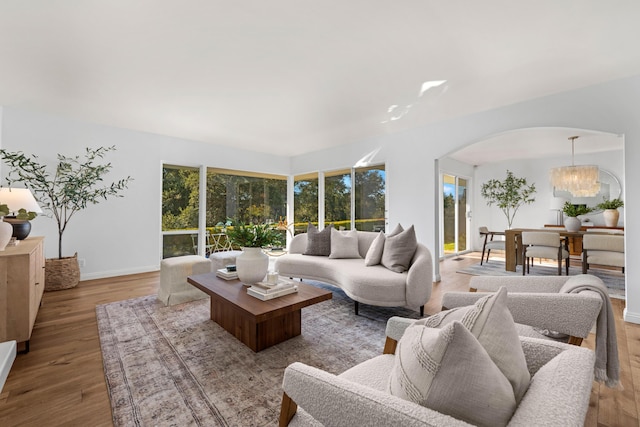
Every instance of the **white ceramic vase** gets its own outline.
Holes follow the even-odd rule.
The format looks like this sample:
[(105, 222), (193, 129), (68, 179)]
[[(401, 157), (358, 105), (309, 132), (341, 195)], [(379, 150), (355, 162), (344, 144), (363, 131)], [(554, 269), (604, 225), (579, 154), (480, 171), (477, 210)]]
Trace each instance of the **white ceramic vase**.
[(603, 216), (605, 223), (606, 227), (616, 227), (618, 223), (619, 217), (619, 211), (616, 209), (607, 209), (603, 211)]
[(581, 220), (576, 217), (568, 217), (564, 220), (564, 224), (565, 228), (568, 232), (576, 232), (580, 230), (581, 226)]
[(236, 267), (239, 280), (247, 285), (252, 285), (263, 280), (267, 274), (269, 263), (269, 257), (258, 247), (242, 247), (242, 253), (236, 259)]
[(11, 238), (13, 233), (13, 229), (12, 225), (8, 223), (3, 221), (0, 216), (0, 251), (4, 251), (6, 246), (9, 242)]

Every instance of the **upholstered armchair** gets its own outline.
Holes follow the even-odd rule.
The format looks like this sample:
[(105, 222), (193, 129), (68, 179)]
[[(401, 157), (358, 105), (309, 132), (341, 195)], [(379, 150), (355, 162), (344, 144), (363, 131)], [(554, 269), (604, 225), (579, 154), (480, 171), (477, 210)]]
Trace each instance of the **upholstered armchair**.
[(625, 268), (624, 243), (624, 236), (612, 234), (608, 235), (600, 234), (587, 234), (583, 235), (582, 270), (583, 274), (586, 274), (590, 264), (618, 267), (621, 268), (623, 273)]
[(569, 252), (566, 246), (566, 240), (560, 238), (560, 234), (556, 232), (522, 232), (522, 243), (523, 247), (522, 256), (522, 263), (523, 267), (522, 274), (524, 277), (526, 269), (527, 274), (530, 269), (530, 261), (535, 258), (540, 258), (557, 260), (558, 264), (558, 275), (562, 275), (562, 260), (565, 260), (566, 275), (569, 276)]
[[(339, 375), (335, 375), (301, 363), (293, 363), (286, 368), (283, 381), (284, 392), (280, 417), (280, 426), (341, 426), (350, 427), (364, 425), (387, 426), (471, 426), (466, 422), (393, 395), (386, 391), (395, 361), (397, 343), (414, 320), (394, 317), (387, 322), (387, 341), (383, 354), (360, 364)], [(526, 392), (518, 404), (507, 425), (514, 426), (544, 425), (550, 426), (583, 425), (586, 414), (592, 385), (594, 356), (592, 351), (584, 348), (526, 337), (519, 337), (531, 380)]]
[(570, 277), (564, 276), (473, 276), (470, 281), (469, 285), (472, 292), (448, 292), (443, 295), (442, 304), (444, 310), (473, 304), (489, 292), (494, 292), (505, 286), (508, 291), (508, 305), (516, 325), (519, 335), (549, 340), (549, 335), (543, 335), (537, 331), (543, 330), (554, 331), (556, 338), (570, 344), (579, 345), (590, 333), (600, 313), (603, 302), (600, 295), (593, 291), (585, 291), (578, 293), (558, 293)]

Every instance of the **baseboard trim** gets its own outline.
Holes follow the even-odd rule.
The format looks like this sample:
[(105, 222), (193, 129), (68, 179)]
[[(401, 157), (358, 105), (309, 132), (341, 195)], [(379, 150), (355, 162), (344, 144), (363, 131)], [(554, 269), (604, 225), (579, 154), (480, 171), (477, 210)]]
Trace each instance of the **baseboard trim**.
[(623, 317), (624, 321), (637, 324), (640, 324), (640, 313), (634, 313), (630, 312), (626, 307), (623, 312)]
[(128, 269), (105, 271), (101, 272), (87, 273), (82, 273), (81, 271), (81, 276), (80, 280), (89, 280), (98, 279), (121, 276), (135, 274), (151, 272), (159, 271), (160, 268), (159, 265), (155, 265), (151, 266), (146, 266)]

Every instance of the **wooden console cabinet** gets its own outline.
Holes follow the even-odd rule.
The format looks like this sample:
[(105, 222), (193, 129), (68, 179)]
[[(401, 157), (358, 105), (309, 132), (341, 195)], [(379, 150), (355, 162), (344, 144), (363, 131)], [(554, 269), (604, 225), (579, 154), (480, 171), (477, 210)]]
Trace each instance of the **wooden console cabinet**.
[(8, 247), (0, 253), (0, 341), (15, 340), (19, 342), (25, 342), (25, 352), (29, 352), (29, 342), (44, 290), (44, 237), (29, 237), (13, 247)]

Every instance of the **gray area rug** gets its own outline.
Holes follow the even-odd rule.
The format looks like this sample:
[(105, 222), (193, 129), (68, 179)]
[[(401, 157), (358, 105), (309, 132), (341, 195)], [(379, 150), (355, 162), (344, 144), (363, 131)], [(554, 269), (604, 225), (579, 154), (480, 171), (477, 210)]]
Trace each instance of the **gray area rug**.
[[(617, 298), (625, 299), (625, 277), (621, 270), (608, 270), (593, 268), (589, 268), (588, 273), (601, 278), (609, 290), (609, 296)], [(492, 260), (487, 263), (483, 263), (483, 265), (477, 264), (458, 270), (457, 273), (473, 275), (506, 276), (522, 276), (522, 266), (517, 266), (516, 272), (506, 271), (504, 262), (499, 260)], [(557, 275), (557, 266), (541, 265), (536, 263), (535, 265), (530, 267), (530, 275), (535, 275), (548, 276)], [(569, 275), (577, 275), (582, 273), (581, 267), (576, 267), (570, 266)], [(563, 266), (563, 275), (564, 273), (564, 264)]]
[(111, 402), (114, 426), (194, 425), (207, 426), (276, 426), (278, 421), (282, 393), (281, 386), (284, 369), (291, 363), (299, 361), (336, 374), (382, 353), (387, 319), (393, 315), (418, 318), (418, 313), (405, 308), (389, 308), (360, 305), (360, 316), (355, 316), (352, 302), (339, 289), (331, 287), (333, 299), (302, 309), (302, 335), (255, 354), (209, 318), (209, 298), (166, 308), (155, 295), (102, 305), (96, 308), (105, 375)]

